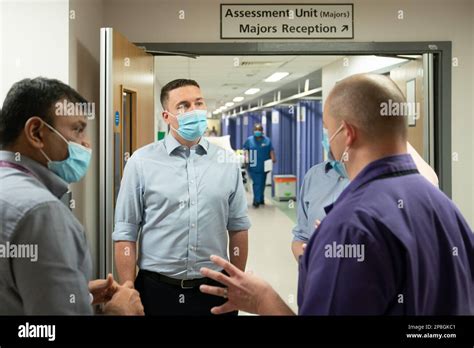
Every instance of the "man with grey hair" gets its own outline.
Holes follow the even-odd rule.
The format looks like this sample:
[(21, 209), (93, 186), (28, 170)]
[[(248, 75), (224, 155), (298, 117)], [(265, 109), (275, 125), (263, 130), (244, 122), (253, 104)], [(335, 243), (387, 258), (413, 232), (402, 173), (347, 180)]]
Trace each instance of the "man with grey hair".
[[(329, 134), (330, 150), (341, 170), (346, 171), (351, 182), (334, 203), (324, 209), (328, 214), (311, 238), (300, 262), (298, 301), (300, 315), (473, 315), (474, 309), (474, 234), (453, 202), (442, 192), (420, 175), (412, 158), (407, 152), (407, 128), (405, 116), (382, 116), (381, 107), (386, 103), (405, 103), (403, 95), (394, 82), (384, 75), (360, 74), (346, 78), (334, 87), (325, 103), (324, 122)], [(220, 258), (212, 255), (211, 260), (226, 270), (229, 276), (206, 269), (201, 270), (202, 274), (218, 281), (227, 287), (202, 286), (200, 291), (229, 299), (224, 305), (212, 309), (213, 313), (218, 314), (237, 309), (260, 314), (275, 315), (289, 315), (293, 312), (266, 282), (253, 275), (245, 274)]]

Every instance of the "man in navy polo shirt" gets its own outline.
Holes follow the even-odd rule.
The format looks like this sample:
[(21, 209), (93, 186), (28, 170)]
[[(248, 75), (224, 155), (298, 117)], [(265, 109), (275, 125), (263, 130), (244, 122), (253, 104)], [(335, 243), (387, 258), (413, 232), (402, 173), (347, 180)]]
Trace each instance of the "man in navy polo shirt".
[[(420, 175), (412, 158), (407, 153), (407, 134), (406, 117), (394, 113), (384, 117), (380, 109), (387, 104), (402, 106), (405, 101), (403, 94), (392, 80), (382, 75), (360, 74), (343, 79), (332, 90), (325, 103), (324, 122), (328, 132), (330, 150), (340, 169), (346, 171), (351, 182), (338, 198), (334, 204), (325, 208), (327, 215), (311, 238), (300, 262), (298, 298), (299, 315), (474, 315), (474, 234), (454, 203), (438, 189)], [(202, 274), (223, 283), (226, 288), (202, 286), (200, 291), (229, 299), (223, 306), (213, 308), (212, 313), (219, 314), (238, 309), (254, 313), (270, 315), (289, 315), (293, 312), (267, 283), (254, 275), (243, 273), (222, 259), (212, 256), (212, 261), (226, 269), (229, 276), (206, 269), (201, 270)]]

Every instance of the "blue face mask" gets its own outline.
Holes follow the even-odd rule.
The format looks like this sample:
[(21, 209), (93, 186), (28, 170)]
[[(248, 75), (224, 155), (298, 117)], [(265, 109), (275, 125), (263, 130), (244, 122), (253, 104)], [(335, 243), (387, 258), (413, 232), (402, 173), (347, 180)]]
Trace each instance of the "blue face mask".
[(255, 138), (256, 137), (261, 137), (262, 136), (262, 132), (260, 131), (254, 131)]
[[(329, 162), (334, 169), (335, 169), (338, 174), (344, 178), (348, 179), (348, 175), (344, 164), (341, 157), (341, 160), (335, 160), (331, 151), (330, 146), (330, 141), (341, 131), (343, 127), (341, 124), (341, 126), (331, 138), (328, 137), (328, 133), (326, 128), (323, 128), (323, 134), (322, 145), (327, 154)], [(348, 150), (346, 149), (345, 153)]]
[(43, 121), (44, 124), (65, 141), (68, 146), (68, 157), (62, 161), (53, 161), (46, 155), (42, 149), (39, 149), (48, 161), (48, 168), (68, 183), (73, 183), (78, 181), (83, 177), (84, 177), (89, 167), (92, 151), (92, 150), (74, 142), (68, 141), (55, 129), (45, 122)]
[(168, 112), (170, 114), (177, 119), (179, 125), (178, 129), (173, 128), (170, 124), (170, 127), (174, 130), (184, 139), (188, 141), (193, 141), (197, 139), (202, 136), (207, 128), (207, 110), (200, 110), (196, 109), (179, 115), (178, 117)]

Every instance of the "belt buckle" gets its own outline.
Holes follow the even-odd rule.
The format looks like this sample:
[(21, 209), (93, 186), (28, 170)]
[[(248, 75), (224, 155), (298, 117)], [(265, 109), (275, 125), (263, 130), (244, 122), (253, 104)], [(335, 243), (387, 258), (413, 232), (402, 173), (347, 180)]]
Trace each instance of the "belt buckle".
[(184, 284), (185, 279), (182, 279), (181, 282), (181, 288), (184, 289), (190, 289), (195, 288), (193, 286), (189, 287), (185, 287)]

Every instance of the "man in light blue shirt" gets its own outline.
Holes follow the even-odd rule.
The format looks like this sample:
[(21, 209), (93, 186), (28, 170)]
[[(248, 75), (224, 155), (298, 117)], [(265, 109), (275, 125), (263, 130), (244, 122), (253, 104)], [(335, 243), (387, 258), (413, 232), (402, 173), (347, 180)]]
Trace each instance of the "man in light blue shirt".
[[(198, 84), (192, 80), (179, 79), (169, 83), (162, 89), (161, 100), (164, 110), (163, 117), (171, 129), (169, 134), (162, 140), (139, 149), (127, 161), (116, 205), (114, 234), (116, 267), (121, 282), (132, 280), (140, 293), (146, 315), (208, 315), (212, 307), (216, 305), (216, 298), (199, 292), (199, 285), (211, 283), (210, 279), (202, 277), (199, 271), (201, 267), (210, 267), (217, 271), (223, 271), (209, 260), (210, 254), (218, 254), (244, 271), (247, 257), (248, 231), (250, 225), (247, 213), (247, 203), (237, 159), (232, 153), (208, 142), (202, 136), (207, 126), (207, 115), (206, 106)], [(135, 280), (136, 241), (139, 241), (138, 264), (140, 270)]]
[(24, 79), (14, 84), (8, 92), (0, 112), (0, 203), (0, 315), (93, 315), (93, 304), (104, 304), (103, 312), (107, 314), (131, 315), (144, 315), (138, 293), (126, 284), (119, 286), (109, 274), (107, 280), (90, 280), (92, 273), (92, 263), (83, 227), (70, 210), (71, 197), (68, 185), (81, 179), (87, 172), (91, 149), (86, 131), (88, 117), (76, 108), (61, 110), (57, 105), (83, 105), (88, 102), (76, 91), (58, 80), (39, 77), (34, 79)]
[(297, 224), (293, 230), (294, 238), (292, 244), (292, 250), (297, 261), (303, 252), (303, 244), (307, 243), (319, 223), (326, 215), (323, 208), (335, 202), (337, 198), (349, 183), (349, 180), (335, 170), (329, 161), (325, 161), (310, 168), (304, 177), (300, 192), (300, 197), (297, 207)]

